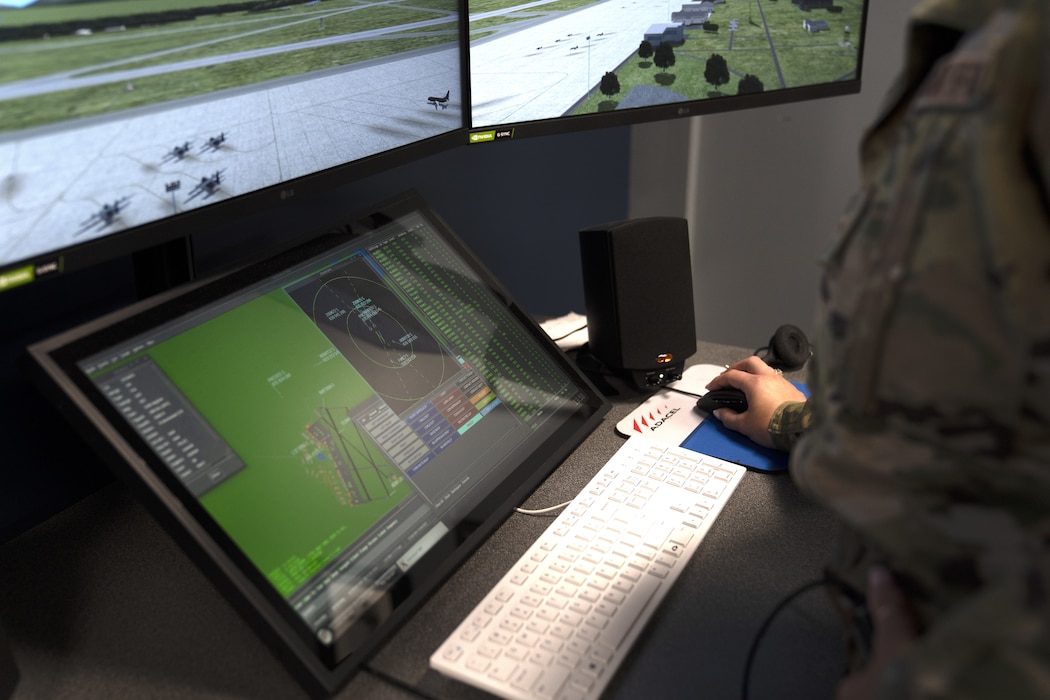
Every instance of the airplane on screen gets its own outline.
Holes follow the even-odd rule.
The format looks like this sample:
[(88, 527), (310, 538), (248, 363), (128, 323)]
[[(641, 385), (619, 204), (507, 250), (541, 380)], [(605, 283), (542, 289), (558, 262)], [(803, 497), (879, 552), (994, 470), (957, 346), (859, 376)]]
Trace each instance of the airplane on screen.
[(172, 160), (181, 160), (186, 156), (189, 151), (191, 146), (191, 142), (187, 141), (183, 144), (174, 146), (165, 156), (164, 161), (166, 162)]
[(126, 206), (131, 196), (124, 196), (110, 203), (104, 203), (100, 209), (85, 221), (81, 223), (81, 228), (77, 235), (95, 227), (101, 228), (105, 228), (112, 224), (119, 214)]
[(226, 140), (225, 132), (222, 132), (216, 136), (209, 137), (202, 148), (202, 151), (218, 151), (222, 146)]
[(439, 106), (443, 109), (447, 109), (447, 104), (449, 100), (450, 94), (450, 89), (444, 97), (430, 96), (427, 101), (431, 104), (437, 109)]
[(222, 174), (226, 169), (216, 170), (211, 176), (203, 176), (198, 183), (190, 192), (186, 200), (188, 202), (199, 195), (203, 195), (203, 198), (206, 199), (218, 191), (222, 182)]

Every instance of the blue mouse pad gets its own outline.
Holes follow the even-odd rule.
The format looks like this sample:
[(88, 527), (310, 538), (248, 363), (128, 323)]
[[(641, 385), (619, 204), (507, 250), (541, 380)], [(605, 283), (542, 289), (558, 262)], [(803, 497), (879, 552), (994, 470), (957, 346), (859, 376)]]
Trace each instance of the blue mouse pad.
[[(728, 429), (716, 418), (711, 416), (706, 419), (682, 442), (681, 446), (741, 465), (754, 470), (766, 472), (777, 472), (788, 469), (789, 453), (760, 446), (741, 434)], [(810, 394), (808, 388), (803, 384), (793, 382), (808, 398)]]

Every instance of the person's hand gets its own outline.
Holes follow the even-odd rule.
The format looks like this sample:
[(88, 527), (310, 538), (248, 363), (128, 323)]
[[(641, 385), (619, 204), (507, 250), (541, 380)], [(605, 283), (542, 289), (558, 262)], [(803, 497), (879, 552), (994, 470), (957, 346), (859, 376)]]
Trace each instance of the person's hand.
[(716, 409), (712, 414), (728, 428), (744, 435), (759, 445), (770, 448), (774, 447), (768, 428), (773, 412), (786, 401), (806, 401), (806, 396), (787, 379), (756, 356), (750, 356), (730, 366), (721, 374), (713, 379), (706, 387), (709, 391), (730, 387), (742, 390), (747, 398), (748, 410), (739, 414), (726, 408)]
[(904, 595), (894, 582), (889, 572), (884, 568), (876, 566), (869, 572), (868, 595), (868, 606), (874, 627), (871, 656), (864, 667), (844, 678), (837, 687), (836, 700), (867, 700), (874, 697), (881, 677), (890, 665), (908, 653), (914, 646), (918, 637), (918, 627)]

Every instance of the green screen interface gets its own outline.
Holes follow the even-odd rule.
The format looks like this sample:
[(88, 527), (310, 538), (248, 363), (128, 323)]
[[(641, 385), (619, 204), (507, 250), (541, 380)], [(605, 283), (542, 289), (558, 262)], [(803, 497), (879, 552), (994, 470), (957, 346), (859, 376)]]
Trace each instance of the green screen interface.
[(83, 361), (81, 368), (149, 448), (153, 460), (185, 487), (273, 587), (323, 638), (365, 611), (384, 590), (450, 528), (442, 516), (548, 420), (579, 399), (578, 387), (422, 217), (412, 216), (375, 235), (303, 265)]

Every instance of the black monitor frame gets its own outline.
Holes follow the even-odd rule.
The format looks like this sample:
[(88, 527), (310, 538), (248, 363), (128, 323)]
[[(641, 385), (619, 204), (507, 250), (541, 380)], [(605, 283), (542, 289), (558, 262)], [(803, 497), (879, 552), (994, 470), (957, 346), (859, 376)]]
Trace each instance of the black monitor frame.
[[(436, 215), (421, 207), (420, 197), (413, 194), (387, 203), (368, 215), (355, 218), (351, 234), (321, 236), (304, 245), (215, 280), (164, 293), (29, 347), (27, 367), (45, 394), (88, 443), (131, 488), (148, 509), (203, 570), (307, 690), (314, 696), (327, 696), (341, 688), (378, 647), (541, 482), (600, 422), (610, 407), (608, 400), (590, 383)], [(375, 608), (378, 618), (369, 633), (357, 639), (357, 625), (326, 647), (193, 494), (185, 481), (180, 481), (85, 372), (84, 363), (100, 354), (109, 355), (112, 348), (126, 347), (172, 321), (185, 322), (219, 302), (225, 308), (261, 283), (273, 289), (271, 280), (293, 269), (299, 277), (302, 263), (333, 250), (343, 250), (368, 233), (418, 210), (485, 286), (496, 304), (573, 386), (573, 409), (529, 438), (530, 449), (509, 452), (493, 475), (476, 482), (485, 485), (483, 498), (472, 497), (468, 509)]]
[(793, 88), (767, 93), (759, 100), (754, 96), (727, 96), (722, 98), (636, 108), (622, 112), (616, 112), (574, 115), (540, 120), (510, 123), (470, 129), (466, 139), (473, 145), (517, 139), (548, 136), (552, 135), (620, 126), (627, 126), (731, 112), (857, 94), (861, 89), (860, 80), (834, 84)]

